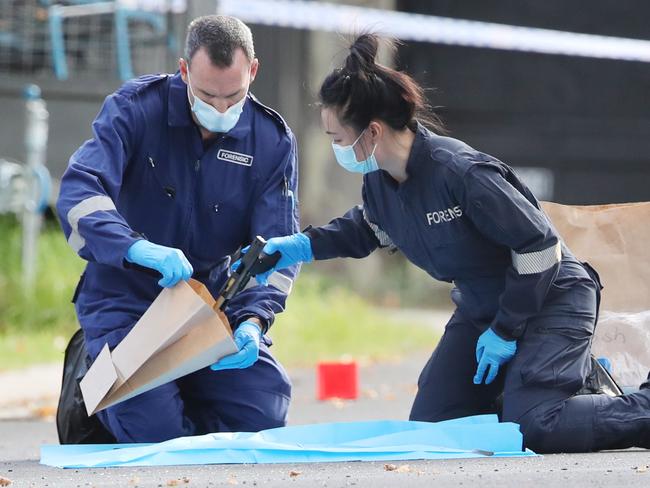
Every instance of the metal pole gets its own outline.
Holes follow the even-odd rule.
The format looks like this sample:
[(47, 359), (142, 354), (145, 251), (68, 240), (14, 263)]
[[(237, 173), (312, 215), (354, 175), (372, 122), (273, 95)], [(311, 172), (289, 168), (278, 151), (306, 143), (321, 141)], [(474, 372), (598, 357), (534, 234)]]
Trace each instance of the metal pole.
[(26, 133), (25, 137), (26, 155), (25, 180), (26, 184), (26, 192), (22, 217), (23, 235), (22, 261), (24, 290), (29, 293), (33, 293), (36, 271), (37, 249), (37, 240), (42, 220), (42, 214), (47, 206), (47, 202), (49, 195), (49, 175), (45, 166), (49, 115), (39, 87), (35, 85), (29, 85), (25, 88), (24, 95), (26, 106)]

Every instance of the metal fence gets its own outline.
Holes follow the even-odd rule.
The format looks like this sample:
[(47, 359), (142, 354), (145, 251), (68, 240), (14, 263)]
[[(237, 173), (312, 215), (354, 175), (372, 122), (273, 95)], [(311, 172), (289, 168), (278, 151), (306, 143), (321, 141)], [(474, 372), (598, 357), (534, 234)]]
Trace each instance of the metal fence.
[(84, 78), (112, 78), (125, 80), (147, 72), (165, 71), (178, 53), (179, 40), (176, 27), (184, 23), (184, 7), (175, 0), (110, 0), (0, 0), (0, 73), (44, 77), (54, 77), (60, 80)]

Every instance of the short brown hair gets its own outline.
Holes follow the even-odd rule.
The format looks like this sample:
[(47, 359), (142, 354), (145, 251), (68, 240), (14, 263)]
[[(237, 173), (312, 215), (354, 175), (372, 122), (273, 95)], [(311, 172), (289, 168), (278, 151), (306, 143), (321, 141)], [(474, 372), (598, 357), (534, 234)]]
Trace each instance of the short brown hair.
[(234, 54), (237, 48), (241, 48), (250, 62), (255, 58), (252, 34), (250, 28), (240, 20), (234, 17), (219, 15), (209, 15), (196, 18), (189, 24), (185, 46), (185, 55), (188, 64), (199, 49), (204, 48), (213, 64), (219, 67), (229, 67), (232, 63)]

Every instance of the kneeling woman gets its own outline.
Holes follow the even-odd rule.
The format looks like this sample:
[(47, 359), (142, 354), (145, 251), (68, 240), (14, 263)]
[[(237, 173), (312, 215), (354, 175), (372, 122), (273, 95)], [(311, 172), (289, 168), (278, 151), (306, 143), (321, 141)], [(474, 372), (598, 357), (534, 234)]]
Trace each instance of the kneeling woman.
[(411, 420), (435, 421), (490, 412), (497, 396), (503, 393), (502, 420), (520, 423), (527, 447), (543, 452), (576, 452), (635, 446), (650, 447), (650, 389), (616, 398), (602, 395), (574, 395), (581, 389), (590, 368), (590, 347), (596, 319), (599, 285), (596, 273), (580, 263), (563, 244), (533, 195), (506, 164), (457, 140), (439, 135), (435, 122), (427, 129), (420, 121), (427, 118), (422, 90), (408, 75), (375, 63), (378, 39), (365, 33), (354, 42), (343, 67), (333, 71), (322, 84), (320, 94), (322, 122), (339, 164), (349, 171), (363, 173), (362, 204), (324, 226), (290, 236), (270, 239), (265, 252), (281, 251), (283, 256), (277, 268), (310, 261), (343, 257), (363, 258), (379, 247), (396, 246), (408, 259), (436, 279), (454, 283), (452, 298), (457, 307), (442, 338), (419, 378), (419, 389), (411, 411)]

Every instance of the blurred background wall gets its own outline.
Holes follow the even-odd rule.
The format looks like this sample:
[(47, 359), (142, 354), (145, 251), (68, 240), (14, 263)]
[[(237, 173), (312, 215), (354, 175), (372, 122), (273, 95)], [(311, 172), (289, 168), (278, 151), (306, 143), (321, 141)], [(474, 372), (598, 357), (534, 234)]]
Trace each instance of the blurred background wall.
[[(645, 97), (650, 85), (650, 63), (605, 60), (410, 42), (400, 46), (396, 58), (385, 61), (405, 69), (430, 90), (430, 99), (453, 135), (517, 168), (540, 198), (564, 203), (587, 204), (650, 200), (649, 155), (650, 115)], [(25, 83), (38, 83), (50, 110), (49, 168), (55, 177), (61, 175), (72, 152), (91, 135), (91, 123), (105, 96), (121, 85), (126, 60), (117, 58), (118, 43), (113, 12), (68, 18), (63, 24), (67, 78), (62, 80), (53, 65), (51, 19), (54, 5), (73, 6), (90, 0), (0, 0), (0, 156), (24, 160), (23, 134), (24, 130), (22, 90)], [(251, 24), (262, 69), (252, 89), (261, 100), (280, 111), (296, 133), (300, 150), (302, 224), (322, 224), (360, 201), (360, 177), (349, 174), (335, 164), (328, 140), (320, 131), (318, 110), (313, 105), (321, 79), (344, 58), (348, 39), (338, 34)], [(650, 40), (650, 2), (634, 0), (622, 4), (600, 0), (568, 2), (508, 1), (432, 1), (399, 0), (347, 1), (338, 3), (424, 14)], [(319, 264), (315, 267), (386, 305), (431, 306), (447, 303), (448, 286), (435, 283), (397, 254), (378, 253), (360, 263), (349, 260)], [(183, 47), (185, 26), (194, 16), (215, 13), (215, 0), (192, 0), (165, 4), (154, 17), (132, 17), (128, 22), (130, 68), (133, 75), (155, 72), (174, 72)]]
[[(650, 107), (646, 98), (650, 84), (650, 64), (631, 62), (425, 44), (410, 43), (400, 51), (400, 64), (426, 85), (439, 89), (432, 97), (435, 104), (444, 106), (441, 112), (454, 135), (516, 167), (539, 167), (551, 170), (552, 190), (542, 198), (568, 204), (587, 204), (641, 201), (650, 199), (650, 157)], [(414, 0), (398, 0), (397, 8), (411, 12), (540, 28), (628, 38), (650, 39), (650, 26), (645, 19), (650, 13), (650, 2), (637, 0), (622, 3), (599, 0), (557, 1), (466, 1), (440, 0), (425, 2)]]

